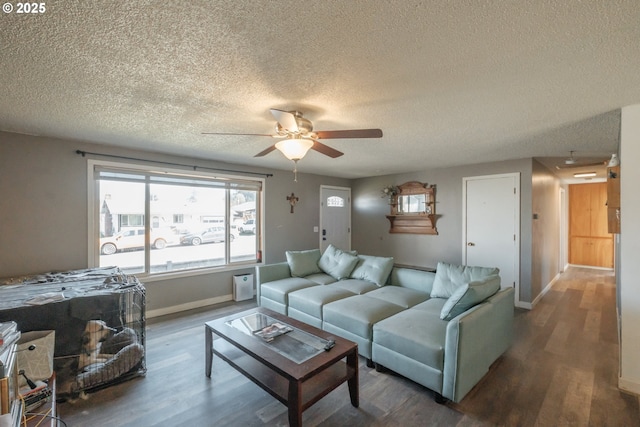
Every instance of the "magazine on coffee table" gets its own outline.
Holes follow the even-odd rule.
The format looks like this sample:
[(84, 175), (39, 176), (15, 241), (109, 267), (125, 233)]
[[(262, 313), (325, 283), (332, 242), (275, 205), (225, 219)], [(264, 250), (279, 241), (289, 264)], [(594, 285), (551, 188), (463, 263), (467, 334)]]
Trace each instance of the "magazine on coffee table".
[(290, 327), (281, 323), (276, 322), (259, 330), (254, 332), (256, 336), (260, 337), (267, 342), (271, 341), (275, 338), (279, 336), (292, 331), (293, 329)]

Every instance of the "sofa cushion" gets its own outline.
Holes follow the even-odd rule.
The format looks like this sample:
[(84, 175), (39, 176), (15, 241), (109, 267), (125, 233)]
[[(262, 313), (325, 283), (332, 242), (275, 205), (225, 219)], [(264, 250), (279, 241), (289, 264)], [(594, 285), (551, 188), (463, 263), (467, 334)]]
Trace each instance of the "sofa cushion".
[(345, 279), (330, 284), (330, 286), (335, 287), (341, 288), (349, 291), (354, 294), (363, 294), (374, 290), (379, 289), (377, 285), (372, 282), (366, 280), (352, 279)]
[(435, 276), (435, 272), (414, 269), (414, 268), (399, 267), (395, 266), (392, 270), (389, 281), (391, 285), (400, 286), (405, 288), (409, 288), (424, 292), (428, 294), (431, 294), (433, 283)]
[(444, 353), (446, 338), (447, 322), (439, 319), (439, 308), (441, 304), (436, 303), (424, 304), (420, 310), (409, 309), (380, 321), (373, 326), (373, 340), (375, 344), (385, 347), (435, 369), (442, 372), (444, 368)]
[(431, 293), (431, 298), (448, 298), (460, 287), (472, 281), (479, 280), (491, 275), (496, 275), (500, 272), (498, 268), (493, 268), (457, 265), (439, 262), (437, 268)]
[(321, 286), (314, 282), (302, 278), (294, 277), (289, 277), (291, 278), (281, 279), (261, 284), (261, 297), (286, 305), (288, 304), (288, 300), (287, 296), (290, 292), (314, 286)]
[(448, 299), (441, 310), (440, 319), (446, 320), (450, 320), (493, 295), (500, 289), (500, 279), (499, 275), (492, 275), (484, 279), (470, 282), (458, 288), (454, 292)]
[(358, 257), (357, 256), (341, 250), (330, 244), (320, 258), (318, 265), (321, 270), (338, 280), (341, 280), (348, 277), (353, 270), (358, 261)]
[(286, 258), (289, 265), (292, 277), (302, 277), (321, 272), (321, 270), (318, 266), (318, 261), (320, 260), (321, 254), (320, 249), (312, 249), (314, 250), (296, 251), (286, 251)]
[(383, 286), (385, 285), (393, 267), (394, 261), (393, 257), (382, 257), (363, 255), (358, 255), (358, 261), (350, 276), (351, 278), (356, 279), (367, 280), (372, 282), (379, 286)]
[(349, 331), (356, 335), (367, 339), (371, 339), (373, 325), (379, 321), (402, 311), (404, 308), (392, 303), (374, 298), (370, 298), (365, 295), (357, 295), (329, 303), (323, 306), (323, 320), (324, 324), (330, 324), (338, 328)]
[(366, 293), (367, 297), (375, 298), (390, 302), (397, 305), (407, 308), (411, 307), (424, 301), (429, 299), (429, 295), (424, 292), (417, 291), (412, 289), (396, 286), (389, 285)]
[(305, 276), (305, 279), (319, 284), (324, 285), (330, 284), (336, 282), (335, 278), (325, 273), (319, 272), (321, 273), (310, 274), (312, 275)]
[(420, 310), (429, 312), (434, 314), (435, 317), (439, 318), (439, 314), (441, 313), (442, 308), (446, 302), (446, 300), (439, 298), (430, 298), (422, 303), (418, 304), (411, 308), (411, 310)]
[(289, 307), (314, 317), (318, 319), (322, 319), (322, 308), (325, 304), (354, 295), (354, 293), (342, 288), (330, 286), (316, 286), (308, 288), (302, 289), (289, 293)]

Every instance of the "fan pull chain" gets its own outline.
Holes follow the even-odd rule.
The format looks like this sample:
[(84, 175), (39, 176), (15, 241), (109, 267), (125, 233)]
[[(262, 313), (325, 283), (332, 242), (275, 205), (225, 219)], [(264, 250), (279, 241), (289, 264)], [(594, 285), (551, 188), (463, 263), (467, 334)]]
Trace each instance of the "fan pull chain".
[(294, 171), (293, 169), (294, 177), (294, 182), (297, 182), (297, 161), (299, 160), (293, 160), (294, 162)]

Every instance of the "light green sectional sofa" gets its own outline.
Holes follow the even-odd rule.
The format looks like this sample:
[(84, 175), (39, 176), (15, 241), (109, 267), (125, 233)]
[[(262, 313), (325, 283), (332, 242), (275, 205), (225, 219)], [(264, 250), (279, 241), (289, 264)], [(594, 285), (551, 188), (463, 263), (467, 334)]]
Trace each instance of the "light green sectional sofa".
[(319, 250), (287, 252), (287, 262), (256, 267), (258, 304), (357, 343), (359, 353), (367, 359), (367, 365), (381, 370), (387, 368), (433, 390), (437, 401), (449, 399), (458, 403), (486, 373), (493, 362), (508, 349), (512, 339), (514, 292), (512, 288), (501, 290), (498, 268), (459, 266), (439, 262), (435, 273), (418, 269), (394, 266), (393, 258), (375, 257), (346, 252), (330, 246), (322, 255)]

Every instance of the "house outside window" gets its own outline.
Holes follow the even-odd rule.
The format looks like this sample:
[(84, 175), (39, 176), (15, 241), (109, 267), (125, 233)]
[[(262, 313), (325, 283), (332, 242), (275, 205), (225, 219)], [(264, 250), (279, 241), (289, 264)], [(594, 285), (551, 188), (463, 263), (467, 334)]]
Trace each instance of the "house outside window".
[[(129, 165), (119, 165), (109, 162), (89, 161), (89, 170), (93, 184), (90, 199), (89, 261), (92, 266), (118, 266), (127, 274), (154, 275), (169, 273), (189, 273), (206, 269), (240, 266), (257, 262), (262, 246), (261, 220), (263, 179), (213, 175), (202, 172), (195, 173)], [(242, 227), (249, 219), (256, 227)]]

